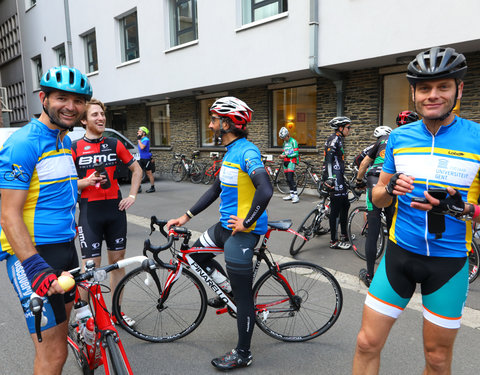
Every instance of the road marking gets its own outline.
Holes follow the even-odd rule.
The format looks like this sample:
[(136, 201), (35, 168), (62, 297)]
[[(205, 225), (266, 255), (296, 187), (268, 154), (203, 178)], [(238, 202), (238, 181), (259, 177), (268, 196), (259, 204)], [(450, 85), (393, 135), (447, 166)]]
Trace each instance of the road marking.
[[(366, 295), (367, 291), (366, 287), (360, 281), (358, 277), (325, 267), (323, 267), (333, 274), (343, 289), (347, 289), (358, 293)], [(480, 310), (473, 309), (465, 306), (462, 318), (462, 325), (479, 330), (480, 330)], [(150, 220), (151, 219), (131, 214), (127, 214), (127, 220), (132, 224), (147, 228), (150, 228)], [(423, 313), (423, 308), (421, 300), (421, 293), (415, 293), (408, 305), (407, 308), (418, 311)], [(298, 260), (293, 258), (279, 255), (272, 254), (275, 260), (279, 263), (291, 262)], [(203, 233), (195, 231), (192, 231), (192, 236), (191, 240), (194, 241)]]

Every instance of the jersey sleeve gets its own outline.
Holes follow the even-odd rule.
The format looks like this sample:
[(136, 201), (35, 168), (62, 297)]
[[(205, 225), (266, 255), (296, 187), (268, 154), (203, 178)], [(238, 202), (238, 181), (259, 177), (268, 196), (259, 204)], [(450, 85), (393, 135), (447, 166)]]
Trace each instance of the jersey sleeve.
[(373, 147), (372, 147), (368, 150), (366, 155), (370, 157), (371, 159), (375, 159), (377, 154), (380, 143), (380, 142), (379, 138), (373, 145)]
[(37, 143), (28, 138), (14, 137), (10, 137), (0, 152), (0, 188), (26, 190), (30, 189), (30, 182), (38, 160), (38, 151), (36, 147)]
[(244, 154), (244, 165), (241, 167), (250, 175), (255, 169), (260, 168), (264, 168), (263, 164), (261, 160), (260, 152), (257, 150), (252, 149), (248, 149)]
[(387, 173), (392, 174), (396, 173), (396, 169), (395, 164), (393, 153), (395, 142), (396, 137), (394, 133), (392, 133), (389, 137), (385, 151), (385, 157), (382, 169), (384, 171)]
[(117, 141), (116, 150), (116, 152), (121, 161), (128, 166), (130, 166), (135, 160), (133, 156), (132, 155), (121, 141)]

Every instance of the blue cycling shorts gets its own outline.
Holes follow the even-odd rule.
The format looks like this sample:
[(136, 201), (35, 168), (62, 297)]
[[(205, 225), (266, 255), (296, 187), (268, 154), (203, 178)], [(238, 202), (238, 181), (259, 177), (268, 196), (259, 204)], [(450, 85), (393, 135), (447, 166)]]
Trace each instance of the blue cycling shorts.
[(388, 241), (386, 252), (375, 274), (366, 299), (365, 304), (377, 312), (397, 319), (412, 297), (418, 282), (421, 288), (424, 318), (437, 325), (445, 328), (456, 329), (460, 328), (461, 318), (468, 292), (468, 258), (444, 257), (430, 257), (413, 253), (403, 249), (391, 241)]

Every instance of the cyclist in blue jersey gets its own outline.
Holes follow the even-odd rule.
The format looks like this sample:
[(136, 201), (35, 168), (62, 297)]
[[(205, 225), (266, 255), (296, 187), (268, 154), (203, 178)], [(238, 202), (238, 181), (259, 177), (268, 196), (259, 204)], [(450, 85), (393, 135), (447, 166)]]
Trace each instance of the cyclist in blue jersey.
[(480, 138), (480, 124), (460, 118), (453, 113), (457, 100), (461, 99), (464, 87), (463, 78), (467, 69), (466, 58), (451, 48), (435, 47), (419, 54), (408, 66), (407, 78), (411, 86), (413, 103), (422, 120), (405, 125), (392, 131), (388, 141), (383, 168), (377, 184), (373, 190), (373, 203), (378, 207), (387, 207), (396, 196), (395, 211), (386, 252), (374, 276), (365, 303), (361, 328), (358, 335), (353, 365), (353, 374), (378, 374), (381, 351), (396, 320), (408, 303), (419, 283), (421, 287), (423, 307), (423, 339), (425, 362), (424, 374), (450, 374), (454, 342), (459, 328), (468, 290), (468, 267), (467, 252), (471, 249), (472, 231), (471, 220), (479, 221), (480, 207), (476, 205), (480, 194), (480, 148), (478, 142)]
[[(150, 151), (150, 139), (148, 138), (149, 130), (144, 126), (140, 126), (137, 132), (137, 141), (139, 150), (140, 158), (140, 165), (145, 172), (149, 180), (151, 187), (145, 191), (147, 193), (151, 193), (156, 191), (155, 189), (153, 172), (154, 172), (155, 165), (152, 158), (152, 154)], [(139, 194), (141, 191), (141, 185), (138, 192)]]
[[(246, 138), (248, 134), (246, 126), (251, 120), (253, 111), (242, 101), (234, 97), (225, 97), (217, 100), (210, 109), (211, 119), (209, 126), (215, 133), (215, 138), (221, 137), (221, 141), (227, 150), (223, 158), (221, 170), (211, 188), (181, 217), (169, 220), (167, 227), (174, 225), (183, 225), (210, 205), (220, 196), (220, 221), (204, 233), (192, 246), (210, 246), (224, 248), (226, 268), (237, 307), (237, 316), (238, 342), (236, 348), (222, 356), (212, 360), (212, 365), (221, 370), (226, 370), (249, 366), (252, 362), (250, 346), (255, 320), (252, 286), (253, 280), (253, 250), (262, 234), (267, 232), (267, 215), (266, 208), (274, 192), (268, 175), (263, 165), (258, 148)], [(212, 254), (200, 254), (191, 257), (204, 268), (207, 267), (225, 274), (219, 263), (214, 260)], [(220, 307), (225, 303), (217, 299), (210, 299), (209, 306)]]
[[(58, 283), (57, 278), (61, 271), (76, 268), (79, 264), (74, 242), (75, 231), (75, 208), (77, 197), (77, 175), (71, 152), (71, 142), (66, 133), (82, 119), (86, 106), (86, 101), (92, 97), (92, 90), (87, 77), (75, 68), (63, 66), (49, 69), (41, 79), (39, 97), (43, 107), (41, 115), (13, 134), (5, 143), (0, 153), (1, 223), (0, 234), (0, 259), (6, 259), (8, 275), (20, 300), (35, 349), (34, 374), (61, 374), (67, 355), (67, 324), (75, 295), (75, 289), (65, 293)], [(39, 343), (35, 334), (34, 317), (29, 308), (29, 299), (33, 291), (44, 299), (43, 315), (47, 318), (47, 324), (42, 327), (43, 341)]]

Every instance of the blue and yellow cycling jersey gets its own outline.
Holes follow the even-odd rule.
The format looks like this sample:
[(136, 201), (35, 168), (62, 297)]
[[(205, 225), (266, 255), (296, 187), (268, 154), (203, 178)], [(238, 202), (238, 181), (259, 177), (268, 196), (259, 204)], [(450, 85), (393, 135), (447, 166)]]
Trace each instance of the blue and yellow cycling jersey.
[[(39, 245), (68, 242), (75, 237), (75, 208), (77, 197), (77, 175), (71, 152), (71, 139), (66, 135), (62, 141), (58, 141), (58, 152), (55, 147), (59, 130), (52, 130), (37, 119), (33, 119), (30, 123), (17, 131), (10, 136), (0, 151), (0, 188), (7, 189), (29, 190), (24, 206), (23, 219), (31, 236), (34, 245)], [(6, 238), (5, 233), (0, 229), (0, 259), (5, 258), (8, 254), (13, 254), (12, 249)]]
[(460, 192), (464, 201), (477, 204), (480, 193), (480, 181), (479, 177), (480, 159), (480, 124), (457, 117), (449, 125), (441, 126), (436, 135), (432, 135), (423, 122), (419, 121), (395, 129), (390, 135), (388, 142), (383, 170), (391, 174), (398, 172), (411, 176), (415, 178), (413, 191), (405, 195), (398, 196), (392, 226), (390, 232), (390, 239), (406, 250), (416, 253), (429, 256), (452, 257), (465, 257), (471, 247), (472, 233), (472, 227), (471, 222), (466, 222), (448, 215), (444, 216), (446, 229), (441, 239), (435, 239), (435, 235), (428, 232), (428, 218), (427, 213), (410, 207), (411, 197), (424, 197), (424, 191), (429, 187), (452, 187)]
[[(226, 146), (227, 150), (224, 156), (219, 176), (220, 176), (221, 190), (220, 197), (221, 201), (220, 206), (221, 222), (223, 227), (228, 229), (228, 222), (230, 215), (234, 215), (244, 219), (250, 210), (255, 192), (255, 188), (251, 180), (250, 176), (253, 171), (258, 168), (264, 168), (261, 158), (260, 152), (256, 146), (244, 138), (240, 138)], [(268, 220), (266, 211), (264, 211), (258, 220), (245, 231), (257, 234), (262, 234), (266, 233)]]

